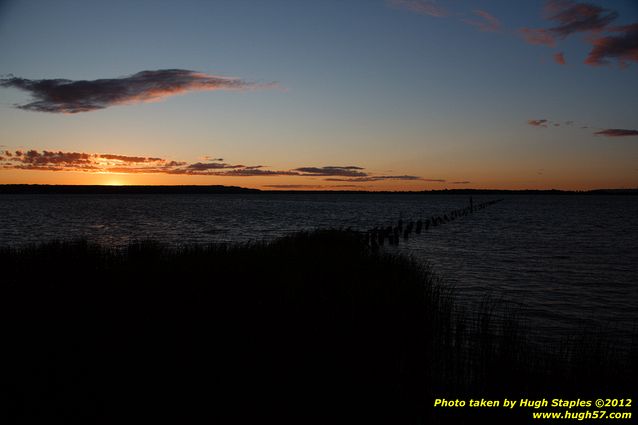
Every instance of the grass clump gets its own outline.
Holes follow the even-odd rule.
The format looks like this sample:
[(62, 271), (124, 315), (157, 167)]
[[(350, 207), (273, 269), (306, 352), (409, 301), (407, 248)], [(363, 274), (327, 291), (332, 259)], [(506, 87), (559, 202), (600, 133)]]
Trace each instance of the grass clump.
[(36, 246), (0, 249), (2, 334), (5, 357), (2, 373), (4, 423), (19, 424), (203, 423), (388, 424), (443, 423), (463, 419), (439, 414), (432, 409), (433, 397), (542, 395), (580, 393), (608, 388), (619, 391), (629, 388), (626, 359), (606, 346), (593, 350), (586, 341), (540, 350), (530, 344), (529, 335), (512, 316), (498, 321), (487, 307), (477, 317), (457, 311), (452, 294), (427, 268), (408, 258), (371, 249), (356, 232), (325, 230), (296, 234), (266, 243), (173, 247), (145, 241), (117, 250), (85, 242), (54, 242)]

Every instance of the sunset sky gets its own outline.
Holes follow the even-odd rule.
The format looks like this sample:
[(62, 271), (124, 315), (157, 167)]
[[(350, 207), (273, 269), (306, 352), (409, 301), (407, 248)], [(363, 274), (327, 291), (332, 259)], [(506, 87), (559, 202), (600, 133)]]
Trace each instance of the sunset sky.
[(591, 1), (299, 0), (140, 1), (0, 0), (0, 183), (77, 184), (218, 184), (260, 188), (407, 190), (471, 188), (538, 188), (577, 189), (638, 187), (638, 3), (634, 0)]

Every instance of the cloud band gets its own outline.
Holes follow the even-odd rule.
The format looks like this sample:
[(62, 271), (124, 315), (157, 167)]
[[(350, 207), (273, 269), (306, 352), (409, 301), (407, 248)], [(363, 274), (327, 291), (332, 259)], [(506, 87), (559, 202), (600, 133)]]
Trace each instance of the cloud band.
[(238, 177), (260, 177), (289, 176), (319, 178), (325, 181), (358, 183), (388, 180), (444, 182), (444, 179), (427, 179), (410, 175), (378, 175), (368, 172), (362, 167), (352, 165), (346, 166), (300, 167), (289, 170), (273, 170), (261, 165), (246, 165), (225, 163), (221, 158), (213, 158), (206, 161), (191, 163), (155, 157), (133, 156), (114, 154), (103, 154), (76, 152), (24, 150), (0, 150), (0, 170), (29, 170), (91, 172), (96, 173), (159, 174)]
[(237, 78), (217, 76), (181, 69), (163, 69), (165, 70), (142, 71), (130, 76), (120, 78), (88, 80), (47, 79), (33, 80), (11, 76), (0, 80), (0, 87), (14, 88), (28, 92), (34, 98), (31, 102), (16, 106), (17, 108), (30, 111), (71, 114), (98, 110), (117, 105), (156, 101), (167, 97), (192, 91), (227, 90), (244, 90), (275, 85), (271, 84), (261, 85), (247, 82)]

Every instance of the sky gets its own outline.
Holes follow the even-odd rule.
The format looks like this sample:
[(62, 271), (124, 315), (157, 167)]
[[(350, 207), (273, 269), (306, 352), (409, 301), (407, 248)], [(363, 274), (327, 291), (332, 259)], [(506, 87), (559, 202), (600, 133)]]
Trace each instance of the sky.
[(104, 1), (82, 0), (0, 0), (0, 184), (55, 184), (232, 185), (265, 189), (389, 190), (456, 189), (460, 188), (557, 189), (638, 188), (638, 3), (634, 0), (589, 1), (335, 0)]

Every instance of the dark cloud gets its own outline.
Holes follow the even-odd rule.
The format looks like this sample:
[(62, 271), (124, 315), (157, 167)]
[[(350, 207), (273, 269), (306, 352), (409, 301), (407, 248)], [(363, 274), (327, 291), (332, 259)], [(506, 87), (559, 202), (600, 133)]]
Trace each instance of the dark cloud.
[(437, 5), (435, 1), (431, 0), (386, 0), (387, 4), (394, 7), (407, 10), (415, 13), (437, 17), (442, 17), (448, 15), (445, 9)]
[(569, 0), (551, 0), (546, 3), (546, 18), (559, 24), (548, 30), (559, 37), (564, 38), (571, 34), (579, 32), (599, 32), (609, 25), (618, 16), (617, 12), (587, 3), (580, 3)]
[(82, 165), (87, 165), (92, 163), (90, 154), (74, 152), (61, 152), (63, 151), (54, 152), (45, 150), (41, 152), (34, 150), (23, 151), (17, 150), (14, 154), (13, 158), (11, 160), (25, 165), (42, 166), (53, 166), (58, 165), (62, 167), (69, 165), (77, 166)]
[(600, 37), (592, 40), (593, 48), (584, 62), (589, 65), (601, 65), (608, 64), (611, 59), (617, 59), (622, 67), (626, 67), (628, 61), (638, 62), (638, 23), (612, 29), (611, 32), (620, 33), (617, 35)]
[(638, 136), (638, 130), (618, 129), (603, 129), (605, 130), (598, 131), (593, 134), (598, 135), (600, 135), (608, 137), (621, 137)]
[(553, 58), (556, 63), (557, 63), (561, 65), (565, 65), (566, 63), (563, 52), (558, 52), (553, 55)]
[(212, 173), (207, 173), (208, 175), (231, 176), (241, 177), (260, 176), (299, 176), (303, 175), (294, 171), (266, 170), (247, 167), (245, 167), (247, 168), (237, 169), (222, 172)]
[(189, 170), (203, 171), (208, 170), (224, 169), (228, 169), (247, 168), (243, 165), (234, 165), (223, 163), (218, 162), (210, 163), (206, 163), (196, 162), (198, 163), (189, 164), (186, 168)]
[(527, 123), (532, 126), (541, 127), (547, 127), (548, 121), (547, 119), (531, 119), (533, 120), (528, 120)]
[(460, 185), (469, 184), (472, 182), (468, 181), (454, 181), (450, 183), (453, 183), (451, 184)]
[(261, 86), (235, 78), (216, 76), (188, 70), (176, 69), (164, 69), (166, 70), (142, 71), (128, 77), (92, 80), (45, 79), (33, 80), (11, 76), (0, 80), (0, 87), (20, 89), (31, 94), (34, 101), (16, 107), (31, 111), (59, 113), (77, 113), (102, 109), (115, 105), (154, 101), (189, 91), (220, 90), (224, 89), (243, 90), (255, 88)]
[(337, 166), (327, 166), (323, 167), (300, 167), (293, 170), (307, 175), (322, 176), (339, 176), (358, 177), (362, 177), (367, 176), (367, 173), (363, 172), (363, 168), (355, 166), (347, 166), (343, 167)]
[(100, 157), (106, 159), (116, 160), (126, 162), (153, 162), (162, 161), (162, 158), (154, 158), (134, 156), (117, 155), (109, 154), (101, 154)]
[(499, 32), (502, 26), (501, 21), (489, 13), (485, 11), (481, 10), (475, 10), (473, 13), (483, 19), (479, 20), (471, 20), (467, 19), (463, 21), (466, 23), (472, 25), (476, 27), (481, 31), (486, 32)]

